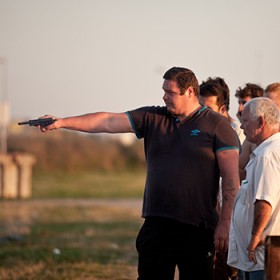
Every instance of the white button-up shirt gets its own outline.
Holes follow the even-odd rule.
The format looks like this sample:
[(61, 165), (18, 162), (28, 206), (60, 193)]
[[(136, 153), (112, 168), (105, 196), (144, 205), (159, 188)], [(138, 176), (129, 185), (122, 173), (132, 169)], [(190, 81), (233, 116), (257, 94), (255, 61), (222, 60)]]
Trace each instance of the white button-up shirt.
[(252, 153), (249, 161), (246, 167), (246, 180), (243, 180), (235, 202), (230, 229), (228, 257), (228, 264), (239, 269), (246, 271), (264, 270), (264, 265), (265, 249), (264, 245), (258, 246), (255, 252), (257, 264), (249, 261), (247, 247), (250, 242), (254, 216), (254, 204), (256, 200), (264, 200), (271, 204), (272, 209), (272, 213), (263, 233), (263, 239), (268, 235), (280, 235), (280, 133), (276, 133), (260, 144)]

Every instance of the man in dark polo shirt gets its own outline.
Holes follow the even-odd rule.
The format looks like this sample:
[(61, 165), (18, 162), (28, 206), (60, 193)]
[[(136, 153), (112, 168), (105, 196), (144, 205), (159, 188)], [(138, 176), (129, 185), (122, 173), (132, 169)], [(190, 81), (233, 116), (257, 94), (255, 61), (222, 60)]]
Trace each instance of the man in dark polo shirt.
[[(227, 250), (230, 219), (234, 201), (239, 186), (238, 165), (238, 156), (239, 152), (237, 136), (225, 117), (199, 104), (199, 85), (196, 77), (191, 70), (180, 67), (173, 67), (164, 74), (163, 91), (164, 107), (154, 106), (148, 106), (122, 113), (113, 113), (101, 112), (66, 118), (57, 118), (49, 115), (43, 116), (57, 119), (53, 124), (41, 129), (43, 132), (54, 129), (63, 128), (94, 133), (104, 132), (111, 133), (121, 133), (128, 132), (135, 133), (138, 138), (144, 138), (145, 153), (147, 166), (147, 172), (142, 215), (145, 221), (138, 235), (136, 242), (139, 257), (138, 268), (138, 280), (145, 280), (149, 279), (169, 280), (174, 279), (175, 266), (179, 268), (180, 280), (189, 279), (213, 279), (213, 258), (215, 250)], [(217, 198), (220, 175), (222, 179), (223, 201), (220, 220), (216, 211)]]

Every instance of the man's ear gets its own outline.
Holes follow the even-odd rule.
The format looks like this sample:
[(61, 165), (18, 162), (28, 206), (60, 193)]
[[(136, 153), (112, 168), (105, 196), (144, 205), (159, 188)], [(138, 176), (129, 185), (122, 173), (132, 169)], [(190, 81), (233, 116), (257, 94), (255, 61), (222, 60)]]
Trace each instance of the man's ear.
[(265, 121), (263, 116), (260, 116), (258, 120), (259, 128), (260, 128), (264, 125)]
[(226, 111), (226, 105), (222, 105), (219, 110), (221, 114), (224, 114)]
[(188, 97), (192, 97), (196, 95), (195, 94), (194, 90), (192, 86), (189, 86), (186, 91), (186, 93)]

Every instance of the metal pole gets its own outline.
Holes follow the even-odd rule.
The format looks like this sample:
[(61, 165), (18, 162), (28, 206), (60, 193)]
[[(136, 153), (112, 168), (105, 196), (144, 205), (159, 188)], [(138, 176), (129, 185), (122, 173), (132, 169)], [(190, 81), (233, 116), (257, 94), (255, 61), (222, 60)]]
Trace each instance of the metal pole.
[(0, 57), (0, 81), (1, 87), (0, 98), (0, 153), (7, 154), (7, 130), (9, 119), (9, 107), (7, 99), (8, 95), (8, 87), (7, 89), (8, 82), (7, 75), (8, 77), (7, 70), (7, 62), (6, 58), (2, 57)]

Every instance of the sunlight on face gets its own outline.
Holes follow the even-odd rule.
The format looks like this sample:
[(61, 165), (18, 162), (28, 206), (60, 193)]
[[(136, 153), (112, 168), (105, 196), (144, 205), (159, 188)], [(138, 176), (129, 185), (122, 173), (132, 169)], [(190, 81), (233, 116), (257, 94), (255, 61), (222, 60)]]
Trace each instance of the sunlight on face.
[(166, 105), (167, 109), (170, 113), (175, 115), (179, 114), (181, 106), (181, 100), (183, 96), (183, 95), (179, 94), (181, 93), (176, 81), (168, 80), (164, 80), (163, 87), (162, 87), (164, 92), (163, 99)]

